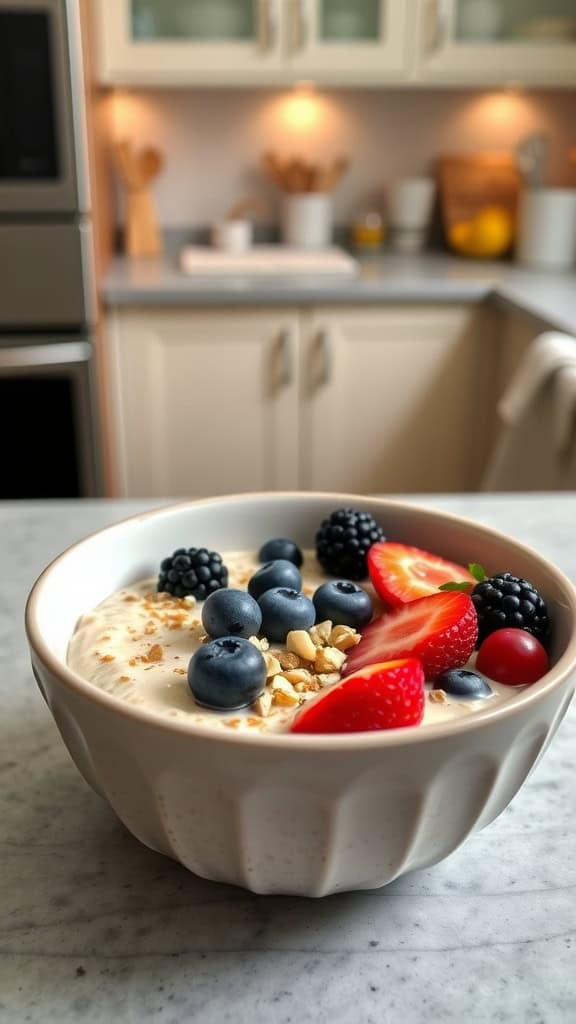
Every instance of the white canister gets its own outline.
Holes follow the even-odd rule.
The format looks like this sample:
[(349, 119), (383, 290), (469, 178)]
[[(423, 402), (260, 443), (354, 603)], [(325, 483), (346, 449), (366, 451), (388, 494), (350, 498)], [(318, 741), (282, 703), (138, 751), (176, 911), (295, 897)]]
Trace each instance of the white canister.
[(330, 245), (332, 241), (332, 199), (328, 193), (301, 193), (289, 194), (284, 197), (282, 213), (282, 235), (284, 243), (301, 248), (320, 248)]
[(215, 247), (221, 250), (231, 252), (236, 252), (245, 251), (251, 247), (253, 234), (252, 223), (249, 219), (229, 219), (213, 225), (212, 236), (212, 242)]
[(397, 180), (391, 185), (388, 194), (388, 211), (390, 226), (392, 230), (392, 246), (398, 250), (407, 252), (421, 249), (425, 241), (432, 214), (436, 186), (434, 179), (425, 177), (410, 177)]
[(520, 197), (518, 233), (516, 255), (519, 262), (525, 265), (549, 270), (565, 270), (571, 268), (576, 260), (576, 189), (562, 188), (534, 188), (524, 190)]

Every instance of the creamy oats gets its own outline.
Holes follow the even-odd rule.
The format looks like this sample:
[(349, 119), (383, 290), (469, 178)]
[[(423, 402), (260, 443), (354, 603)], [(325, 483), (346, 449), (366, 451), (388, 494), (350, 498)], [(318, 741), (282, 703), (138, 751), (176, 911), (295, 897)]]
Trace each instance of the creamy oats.
[[(302, 704), (340, 679), (336, 664), (355, 641), (347, 627), (316, 627), (317, 660), (314, 665), (308, 660), (311, 650), (304, 637), (296, 638), (288, 647), (259, 641), (270, 672), (265, 692), (251, 708), (225, 712), (208, 710), (196, 704), (187, 682), (188, 662), (205, 638), (201, 617), (202, 604), (191, 598), (174, 598), (167, 594), (156, 592), (156, 578), (149, 578), (114, 593), (81, 618), (69, 644), (68, 663), (73, 670), (99, 688), (128, 704), (143, 707), (162, 718), (186, 720), (212, 729), (257, 730), (263, 732), (287, 732), (294, 716)], [(423, 725), (459, 718), (512, 698), (519, 688), (491, 683), (495, 695), (487, 700), (460, 700), (428, 686)], [(223, 552), (223, 559), (229, 571), (229, 587), (246, 589), (249, 578), (260, 566), (255, 552)], [(319, 567), (314, 551), (305, 551), (301, 569), (304, 593), (311, 597), (317, 587), (328, 578)], [(372, 596), (377, 615), (382, 607), (370, 584), (363, 584)]]

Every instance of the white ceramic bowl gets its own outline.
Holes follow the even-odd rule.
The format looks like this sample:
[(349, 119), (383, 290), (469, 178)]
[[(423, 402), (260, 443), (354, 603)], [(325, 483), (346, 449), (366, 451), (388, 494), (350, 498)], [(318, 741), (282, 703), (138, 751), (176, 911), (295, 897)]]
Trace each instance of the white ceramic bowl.
[[(318, 896), (339, 891), (382, 886), (404, 872), (439, 862), (507, 806), (546, 747), (565, 712), (574, 688), (573, 674), (576, 663), (576, 592), (566, 576), (536, 553), (498, 533), (465, 520), (407, 504), (340, 494), (274, 494), (237, 496), (183, 504), (141, 515), (99, 532), (69, 549), (51, 564), (36, 583), (28, 603), (26, 621), (35, 675), (68, 749), (86, 780), (106, 799), (130, 831), (147, 846), (176, 859), (199, 876), (265, 893)], [(504, 704), (440, 725), (361, 734), (319, 735), (209, 733), (182, 720), (161, 720), (96, 688), (66, 667), (67, 644), (79, 617), (113, 591), (156, 571), (161, 558), (181, 544), (201, 543), (220, 551), (257, 547), (267, 537), (287, 535), (310, 547), (321, 519), (343, 504), (372, 512), (390, 538), (427, 548), (457, 562), (480, 561), (489, 572), (507, 570), (529, 578), (547, 596), (554, 624), (551, 670), (544, 678)]]

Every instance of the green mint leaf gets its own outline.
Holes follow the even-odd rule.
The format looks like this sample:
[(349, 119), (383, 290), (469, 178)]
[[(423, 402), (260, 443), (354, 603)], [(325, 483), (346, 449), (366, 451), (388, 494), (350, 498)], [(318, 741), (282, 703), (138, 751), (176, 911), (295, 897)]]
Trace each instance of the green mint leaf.
[(478, 563), (469, 563), (468, 569), (471, 574), (477, 582), (481, 582), (487, 579), (486, 573), (482, 565)]
[(439, 591), (456, 591), (469, 592), (473, 585), (470, 581), (459, 581), (461, 582), (450, 581), (439, 586)]

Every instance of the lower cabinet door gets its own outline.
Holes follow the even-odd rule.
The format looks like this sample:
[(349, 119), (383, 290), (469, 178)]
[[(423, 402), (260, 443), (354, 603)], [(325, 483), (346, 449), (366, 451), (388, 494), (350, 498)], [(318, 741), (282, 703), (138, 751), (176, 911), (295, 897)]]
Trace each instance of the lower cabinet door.
[(256, 490), (295, 488), (298, 484), (298, 399), (299, 323), (296, 310), (219, 310), (122, 308), (112, 312), (108, 326), (111, 360), (110, 371), (118, 452), (118, 491), (124, 496), (197, 497)]
[(475, 413), (475, 399), (489, 370), (485, 360), (491, 346), (485, 345), (483, 355), (479, 338), (472, 329), (473, 314), (468, 306), (389, 307), (316, 309), (303, 324), (303, 360), (301, 380), (301, 483), (306, 488), (366, 493), (397, 493), (469, 490), (475, 487), (477, 469), (474, 454), (478, 446), (474, 434), (483, 428)]

